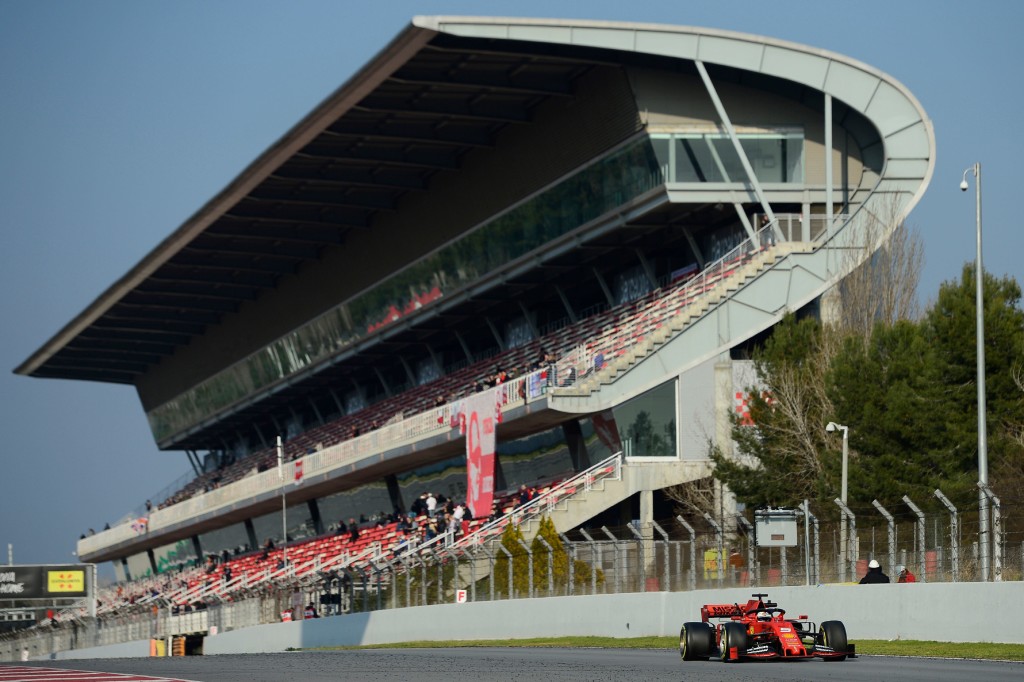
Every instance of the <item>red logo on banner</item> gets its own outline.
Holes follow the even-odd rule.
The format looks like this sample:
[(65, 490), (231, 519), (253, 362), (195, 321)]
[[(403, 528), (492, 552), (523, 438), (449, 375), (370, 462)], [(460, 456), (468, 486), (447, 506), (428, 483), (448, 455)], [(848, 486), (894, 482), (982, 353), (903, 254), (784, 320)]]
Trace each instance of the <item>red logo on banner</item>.
[(295, 470), (294, 481), (295, 485), (300, 484), (303, 476), (303, 461), (304, 460), (300, 459), (295, 461)]

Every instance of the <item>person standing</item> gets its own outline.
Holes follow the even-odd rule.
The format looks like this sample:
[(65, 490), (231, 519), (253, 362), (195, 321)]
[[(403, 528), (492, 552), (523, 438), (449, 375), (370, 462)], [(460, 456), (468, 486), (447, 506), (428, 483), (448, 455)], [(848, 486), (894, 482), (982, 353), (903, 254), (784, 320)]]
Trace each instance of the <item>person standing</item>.
[(872, 559), (868, 565), (868, 570), (864, 577), (859, 582), (859, 584), (886, 584), (891, 582), (889, 577), (883, 573), (879, 563), (877, 560)]
[(899, 571), (898, 578), (898, 583), (912, 583), (916, 582), (916, 576), (905, 566), (901, 566)]

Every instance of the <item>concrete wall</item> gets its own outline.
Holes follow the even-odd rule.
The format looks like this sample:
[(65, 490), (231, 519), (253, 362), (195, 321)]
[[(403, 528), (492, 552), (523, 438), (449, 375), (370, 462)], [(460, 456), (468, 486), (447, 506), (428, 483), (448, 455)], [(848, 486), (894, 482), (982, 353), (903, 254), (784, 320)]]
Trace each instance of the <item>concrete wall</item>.
[(148, 657), (150, 653), (150, 640), (145, 640), (57, 652), (44, 657), (34, 657), (34, 660), (65, 660), (111, 658), (127, 658)]
[[(1013, 606), (1024, 602), (1024, 582), (996, 583), (926, 583), (861, 586), (839, 585), (640, 593), (455, 604), (409, 608), (252, 627), (205, 637), (205, 655), (280, 652), (290, 648), (375, 644), (422, 640), (518, 639), (535, 637), (582, 636), (636, 637), (677, 635), (683, 622), (699, 620), (699, 608), (705, 603), (744, 603), (753, 592), (764, 591), (791, 615), (806, 614), (811, 621), (842, 620), (852, 641), (868, 639), (906, 639), (960, 642), (996, 642), (1024, 644), (1024, 632), (1017, 625)], [(148, 656), (150, 642), (145, 641), (63, 652), (52, 657), (59, 659)]]
[[(699, 619), (699, 606), (709, 602), (745, 602), (756, 589), (728, 589), (691, 592), (628, 594), (473, 603), (431, 606), (260, 626), (205, 638), (205, 654), (281, 651), (289, 647), (375, 644), (411, 640), (512, 639), (569, 635), (627, 637), (678, 635), (682, 622)], [(1015, 625), (1013, 609), (1006, 605), (1024, 603), (1024, 582), (999, 583), (949, 583), (865, 586), (845, 585), (762, 589), (792, 615), (807, 614), (812, 621), (843, 620), (851, 639), (918, 639), (943, 641), (1024, 643), (1024, 632)]]

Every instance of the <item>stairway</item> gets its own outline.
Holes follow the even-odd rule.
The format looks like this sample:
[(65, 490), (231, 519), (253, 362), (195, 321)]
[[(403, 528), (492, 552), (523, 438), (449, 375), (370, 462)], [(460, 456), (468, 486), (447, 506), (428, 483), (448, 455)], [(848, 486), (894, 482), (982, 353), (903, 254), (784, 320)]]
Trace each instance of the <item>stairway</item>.
[[(651, 329), (644, 328), (642, 319), (635, 322), (636, 331), (627, 342), (623, 353), (617, 355), (597, 370), (585, 375), (571, 386), (554, 389), (552, 395), (568, 398), (585, 398), (611, 384), (643, 360), (652, 355), (662, 346), (682, 333), (689, 325), (758, 276), (792, 253), (806, 253), (813, 250), (814, 244), (803, 242), (783, 242), (759, 252), (687, 303), (670, 312)], [(582, 376), (592, 364), (588, 356), (592, 353), (582, 353), (585, 357), (576, 371)], [(671, 299), (687, 295), (689, 287), (671, 292), (665, 299), (671, 307)]]

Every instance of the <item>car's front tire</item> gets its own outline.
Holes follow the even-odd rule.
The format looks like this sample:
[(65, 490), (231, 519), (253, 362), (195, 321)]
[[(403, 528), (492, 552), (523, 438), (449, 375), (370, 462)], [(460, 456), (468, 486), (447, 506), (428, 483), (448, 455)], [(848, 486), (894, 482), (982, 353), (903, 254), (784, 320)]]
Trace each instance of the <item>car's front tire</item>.
[(730, 622), (723, 624), (721, 632), (720, 649), (721, 660), (725, 662), (739, 660), (738, 655), (736, 659), (730, 657), (730, 649), (735, 648), (740, 652), (748, 648), (746, 628), (740, 623)]
[[(837, 652), (846, 652), (848, 649), (848, 640), (844, 624), (840, 621), (826, 621), (820, 624), (819, 633), (819, 639), (822, 644)], [(846, 655), (825, 658), (826, 661), (842, 661), (846, 659)]]

